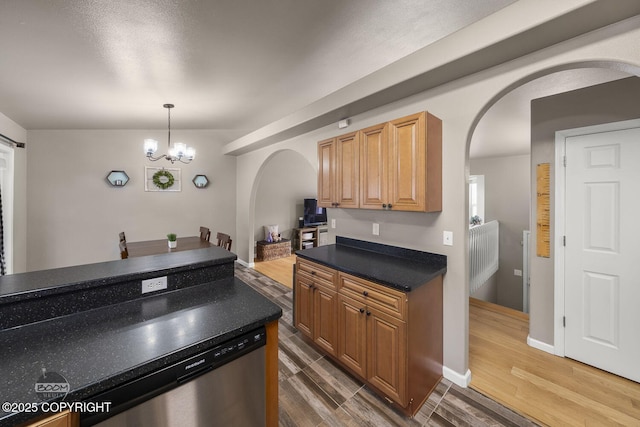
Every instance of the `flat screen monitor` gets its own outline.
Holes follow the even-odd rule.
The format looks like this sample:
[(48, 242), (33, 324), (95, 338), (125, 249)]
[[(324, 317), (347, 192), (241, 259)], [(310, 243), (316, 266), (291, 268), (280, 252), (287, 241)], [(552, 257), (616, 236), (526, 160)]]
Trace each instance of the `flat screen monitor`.
[(304, 199), (304, 226), (322, 225), (327, 223), (327, 217), (326, 208), (317, 206), (317, 200), (309, 198), (310, 199)]

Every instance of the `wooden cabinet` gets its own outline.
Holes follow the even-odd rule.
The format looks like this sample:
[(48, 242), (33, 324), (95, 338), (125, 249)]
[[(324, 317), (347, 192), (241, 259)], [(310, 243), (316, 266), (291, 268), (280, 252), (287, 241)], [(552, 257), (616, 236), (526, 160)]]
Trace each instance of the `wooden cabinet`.
[(294, 322), (297, 329), (328, 354), (335, 356), (338, 330), (337, 321), (337, 295), (335, 287), (336, 272), (335, 271), (311, 262), (298, 259), (296, 266), (295, 295), (295, 317)]
[(388, 200), (388, 125), (385, 123), (361, 130), (360, 161), (361, 182), (360, 185), (360, 207), (370, 209), (379, 209), (386, 208)]
[[(407, 394), (406, 385), (407, 380), (406, 361), (407, 346), (405, 317), (406, 309), (406, 294), (397, 290), (384, 287), (363, 279), (343, 273), (339, 273), (338, 280), (340, 316), (338, 350), (338, 358), (350, 368), (358, 367), (360, 375), (389, 398), (404, 408), (407, 403), (406, 398)], [(364, 341), (357, 343), (358, 353), (353, 342)]]
[(318, 183), (318, 198), (320, 206), (329, 207), (343, 207), (430, 212), (442, 210), (442, 121), (428, 112), (422, 112), (318, 143), (319, 168)]
[(442, 377), (442, 275), (408, 293), (298, 258), (294, 294), (294, 322), (299, 331), (314, 342), (316, 346), (362, 380), (408, 415), (415, 415)]
[(28, 427), (75, 427), (79, 425), (79, 421), (78, 414), (67, 411), (49, 416), (37, 422), (28, 425)]
[(442, 137), (442, 122), (437, 118), (426, 111), (389, 122), (389, 195), (388, 204), (393, 209), (407, 211), (440, 211), (442, 207)]
[(359, 170), (359, 132), (354, 132), (318, 143), (318, 158), (319, 162), (318, 181), (318, 206), (325, 207), (356, 208), (359, 206), (359, 185), (360, 181)]

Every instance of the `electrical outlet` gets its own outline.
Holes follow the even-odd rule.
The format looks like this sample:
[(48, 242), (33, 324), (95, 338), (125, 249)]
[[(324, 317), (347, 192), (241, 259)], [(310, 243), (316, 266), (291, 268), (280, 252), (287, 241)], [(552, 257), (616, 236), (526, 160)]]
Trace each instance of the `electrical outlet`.
[(165, 289), (167, 289), (167, 276), (160, 277), (144, 280), (142, 282), (142, 289), (141, 287), (142, 294), (153, 292)]
[(379, 234), (379, 224), (377, 223), (373, 223), (372, 234), (378, 236)]
[(453, 232), (449, 231), (443, 231), (443, 244), (447, 246), (453, 246)]
[(334, 218), (332, 219), (331, 220), (331, 228), (334, 229), (336, 228), (336, 219)]

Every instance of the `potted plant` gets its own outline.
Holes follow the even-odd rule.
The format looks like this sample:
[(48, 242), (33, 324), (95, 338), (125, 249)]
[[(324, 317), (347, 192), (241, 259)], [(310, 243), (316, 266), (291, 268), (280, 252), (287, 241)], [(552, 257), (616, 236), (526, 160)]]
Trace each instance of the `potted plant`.
[(174, 233), (169, 233), (168, 235), (167, 233), (168, 243), (168, 247), (171, 248), (176, 248), (177, 244), (177, 235)]

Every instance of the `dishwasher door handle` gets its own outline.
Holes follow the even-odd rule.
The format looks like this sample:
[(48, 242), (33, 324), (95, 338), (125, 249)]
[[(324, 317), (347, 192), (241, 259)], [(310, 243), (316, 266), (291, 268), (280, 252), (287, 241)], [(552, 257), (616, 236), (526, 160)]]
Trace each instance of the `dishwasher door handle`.
[(178, 384), (182, 384), (187, 382), (197, 377), (213, 370), (214, 369), (213, 365), (209, 365), (207, 366), (202, 368), (196, 371), (190, 372), (189, 373), (182, 376), (177, 379)]

